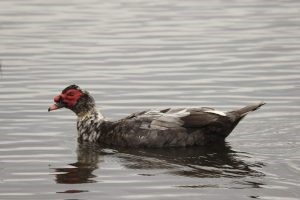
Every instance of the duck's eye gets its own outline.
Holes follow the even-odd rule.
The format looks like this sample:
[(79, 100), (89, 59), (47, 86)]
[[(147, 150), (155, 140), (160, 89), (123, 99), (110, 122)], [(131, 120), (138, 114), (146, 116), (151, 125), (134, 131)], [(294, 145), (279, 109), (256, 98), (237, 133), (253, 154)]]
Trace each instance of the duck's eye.
[(73, 96), (76, 95), (72, 92), (70, 92), (66, 95), (71, 96)]

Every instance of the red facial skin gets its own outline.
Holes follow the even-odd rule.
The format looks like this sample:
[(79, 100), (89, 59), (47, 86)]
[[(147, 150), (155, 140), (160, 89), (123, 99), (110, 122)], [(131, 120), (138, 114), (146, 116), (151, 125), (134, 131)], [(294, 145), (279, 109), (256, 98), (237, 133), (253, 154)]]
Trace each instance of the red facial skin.
[(59, 106), (59, 102), (62, 101), (65, 105), (66, 108), (72, 108), (77, 103), (78, 99), (82, 96), (82, 92), (78, 90), (74, 89), (71, 89), (67, 91), (66, 92), (61, 94), (54, 97), (54, 102), (58, 104), (51, 105), (48, 110), (50, 111), (62, 108), (63, 107)]

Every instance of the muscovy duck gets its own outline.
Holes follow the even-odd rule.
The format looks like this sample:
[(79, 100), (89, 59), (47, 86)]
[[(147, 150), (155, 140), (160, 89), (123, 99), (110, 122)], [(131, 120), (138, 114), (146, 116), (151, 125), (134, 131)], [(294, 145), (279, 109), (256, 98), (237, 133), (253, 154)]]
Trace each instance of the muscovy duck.
[(48, 108), (48, 111), (56, 110), (62, 108), (67, 108), (73, 111), (78, 116), (77, 123), (78, 137), (79, 141), (97, 142), (101, 144), (122, 147), (180, 147), (202, 145), (223, 141), (231, 132), (235, 127), (248, 113), (257, 109), (265, 103), (261, 102), (228, 112), (222, 112), (209, 107), (195, 108), (178, 108), (152, 109), (134, 113), (122, 119), (115, 121), (107, 121), (96, 108), (94, 99), (89, 92), (82, 90), (78, 85), (70, 85), (63, 90), (62, 93), (54, 97), (54, 104)]

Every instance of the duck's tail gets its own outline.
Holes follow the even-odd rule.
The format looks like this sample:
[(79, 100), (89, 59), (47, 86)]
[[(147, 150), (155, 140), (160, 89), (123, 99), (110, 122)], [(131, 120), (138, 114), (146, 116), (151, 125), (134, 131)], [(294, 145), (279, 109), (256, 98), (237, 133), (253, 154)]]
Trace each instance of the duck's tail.
[(260, 102), (258, 103), (254, 103), (256, 104), (249, 105), (240, 109), (234, 110), (226, 113), (227, 119), (229, 118), (231, 122), (229, 124), (228, 122), (228, 126), (226, 130), (227, 131), (222, 132), (222, 134), (219, 134), (220, 137), (224, 139), (225, 138), (229, 135), (239, 122), (249, 113), (256, 110), (260, 107), (265, 104), (264, 102)]
[(260, 102), (258, 103), (254, 103), (256, 104), (249, 105), (240, 109), (231, 111), (226, 113), (227, 115), (235, 125), (233, 126), (236, 126), (238, 122), (242, 119), (249, 113), (256, 110), (261, 107), (261, 106), (265, 104), (264, 102)]
[(258, 102), (260, 103), (253, 104), (242, 108), (237, 110), (233, 111), (234, 112), (240, 116), (242, 118), (248, 114), (249, 113), (258, 109), (266, 103), (262, 102)]

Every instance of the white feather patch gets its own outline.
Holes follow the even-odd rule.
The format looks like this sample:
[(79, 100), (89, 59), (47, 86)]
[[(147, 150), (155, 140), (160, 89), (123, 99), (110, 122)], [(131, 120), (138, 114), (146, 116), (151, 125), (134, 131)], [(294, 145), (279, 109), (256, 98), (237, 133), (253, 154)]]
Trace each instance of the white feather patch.
[(211, 113), (216, 114), (222, 116), (226, 116), (226, 114), (224, 112), (216, 110), (209, 110), (204, 112), (209, 113)]
[(148, 116), (154, 117), (154, 118), (150, 125), (150, 128), (154, 129), (165, 130), (171, 128), (177, 128), (181, 127), (184, 123), (181, 119), (181, 118), (189, 115), (191, 113), (186, 110), (188, 109), (170, 109), (168, 112), (164, 113), (159, 110), (151, 110), (146, 113), (144, 113)]

